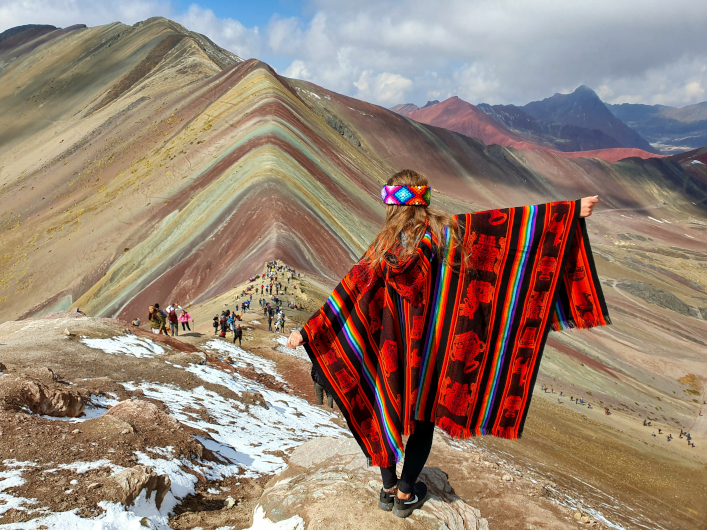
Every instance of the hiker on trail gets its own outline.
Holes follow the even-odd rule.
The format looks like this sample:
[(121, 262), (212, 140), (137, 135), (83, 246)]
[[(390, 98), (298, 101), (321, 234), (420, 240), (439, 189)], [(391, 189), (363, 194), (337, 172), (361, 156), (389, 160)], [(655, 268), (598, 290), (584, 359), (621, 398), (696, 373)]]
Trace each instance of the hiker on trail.
[(153, 333), (160, 334), (165, 325), (166, 320), (159, 309), (154, 306), (149, 306), (149, 314), (148, 318), (150, 322), (150, 326)]
[(272, 332), (273, 331), (272, 326), (273, 318), (273, 314), (271, 310), (269, 313), (268, 311), (268, 331)]
[(156, 303), (152, 305), (154, 306), (154, 307), (164, 318), (165, 325), (161, 328), (160, 332), (164, 333), (164, 335), (169, 336), (166, 323), (167, 323), (167, 313), (166, 313), (160, 309), (159, 303)]
[(185, 330), (191, 331), (190, 327), (189, 322), (193, 322), (193, 320), (187, 310), (183, 310), (180, 316), (179, 317), (179, 321), (182, 325), (182, 331), (187, 331)]
[(213, 320), (214, 334), (217, 335), (218, 333), (219, 326), (220, 324), (218, 315), (213, 318)]
[[(416, 481), (430, 453), (435, 424), (455, 439), (484, 433), (514, 440), (521, 434), (548, 329), (590, 328), (611, 323), (591, 255), (584, 218), (590, 215), (598, 197), (453, 216), (428, 208), (432, 194), (426, 177), (407, 169), (391, 177), (381, 194), (387, 210), (384, 225), (362, 259), (352, 268), (325, 303), (301, 329), (291, 334), (286, 345), (293, 349), (303, 344), (314, 366), (332, 392), (354, 436), (371, 465), (380, 467), (383, 483), (378, 507), (405, 518), (426, 501), (428, 487)], [(566, 262), (587, 272), (569, 290), (565, 284)], [(557, 300), (558, 312), (546, 311), (546, 301)], [(400, 479), (396, 476), (396, 463), (404, 458), (405, 462)], [(592, 292), (592, 304), (583, 296), (583, 292)], [(409, 435), (405, 448), (402, 437)]]
[(243, 334), (240, 325), (237, 325), (234, 331), (234, 337), (233, 341), (234, 345), (237, 339), (240, 347), (241, 346), (242, 336)]
[(169, 306), (166, 309), (167, 312), (174, 310), (178, 314), (183, 311), (183, 308), (176, 303), (175, 302), (171, 302)]
[(228, 318), (226, 312), (222, 312), (219, 323), (220, 323), (220, 328), (221, 330), (220, 337), (225, 337), (227, 332), (228, 328), (227, 329), (228, 323), (227, 324)]
[(333, 394), (326, 391), (324, 381), (317, 371), (314, 365), (312, 365), (311, 374), (312, 379), (314, 383), (315, 393), (318, 405), (323, 406), (323, 401), (324, 393), (326, 392), (327, 398), (327, 403), (329, 407), (333, 409)]
[(176, 310), (174, 306), (170, 305), (167, 309), (168, 318), (171, 334), (173, 337), (178, 335), (179, 324)]

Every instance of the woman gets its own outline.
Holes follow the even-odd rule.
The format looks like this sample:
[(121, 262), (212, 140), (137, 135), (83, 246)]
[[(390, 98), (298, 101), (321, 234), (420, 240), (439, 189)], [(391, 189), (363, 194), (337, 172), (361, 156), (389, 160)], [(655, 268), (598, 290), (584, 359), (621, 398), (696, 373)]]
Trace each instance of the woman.
[(185, 330), (191, 331), (189, 323), (194, 321), (186, 309), (184, 309), (179, 317), (179, 321), (182, 325), (182, 331), (187, 331)]
[[(452, 216), (429, 207), (431, 192), (426, 177), (406, 169), (392, 176), (381, 192), (386, 208), (386, 220), (368, 251), (336, 288), (323, 307), (313, 315), (300, 331), (292, 333), (286, 346), (293, 348), (304, 345), (328, 392), (333, 395), (370, 464), (380, 466), (383, 483), (378, 507), (405, 518), (424, 503), (428, 488), (417, 480), (430, 452), (435, 424), (455, 439), (487, 434), (513, 439), (520, 437), (548, 329), (587, 328), (610, 323), (594, 266), (583, 217), (590, 215), (598, 197)], [(394, 464), (404, 457), (405, 462), (399, 481)], [(402, 436), (410, 435), (404, 450)]]
[(152, 332), (159, 335), (166, 324), (166, 320), (162, 313), (159, 309), (154, 306), (149, 306), (149, 313), (148, 318), (150, 322), (150, 325)]

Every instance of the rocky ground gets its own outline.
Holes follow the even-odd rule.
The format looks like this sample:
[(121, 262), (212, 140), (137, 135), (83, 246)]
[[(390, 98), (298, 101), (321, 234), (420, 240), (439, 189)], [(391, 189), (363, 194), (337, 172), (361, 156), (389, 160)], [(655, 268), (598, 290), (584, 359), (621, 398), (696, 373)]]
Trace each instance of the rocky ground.
[[(0, 529), (145, 527), (185, 529), (266, 528), (276, 521), (280, 528), (365, 528), (413, 526), (456, 529), (570, 528), (576, 526), (604, 528), (697, 528), (706, 485), (702, 452), (688, 453), (653, 439), (637, 439), (641, 429), (629, 411), (605, 416), (602, 410), (555, 402), (561, 388), (572, 386), (554, 372), (576, 370), (574, 358), (561, 352), (561, 343), (549, 348), (541, 380), (554, 387), (555, 394), (536, 391), (524, 436), (519, 442), (487, 438), (456, 442), (438, 432), (423, 478), (434, 493), (425, 508), (406, 523), (376, 508), (380, 480), (376, 468), (366, 468), (338, 412), (316, 406), (306, 356), (284, 347), (285, 336), (269, 332), (254, 295), (254, 310), (245, 314), (243, 348), (214, 336), (210, 318), (225, 308), (235, 308), (247, 283), (221, 296), (189, 309), (197, 324), (191, 331), (174, 338), (155, 335), (118, 320), (88, 318), (74, 311), (0, 325), (0, 516)], [(305, 306), (302, 311), (286, 310), (289, 329), (299, 326), (323, 300), (329, 289), (314, 277), (294, 280), (285, 299)]]

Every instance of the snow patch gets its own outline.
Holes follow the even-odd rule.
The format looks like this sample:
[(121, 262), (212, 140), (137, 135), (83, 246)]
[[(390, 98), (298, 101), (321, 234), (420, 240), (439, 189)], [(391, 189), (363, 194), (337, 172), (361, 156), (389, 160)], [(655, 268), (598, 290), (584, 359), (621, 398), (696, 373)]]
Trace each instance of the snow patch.
[(5, 471), (0, 471), (0, 516), (11, 509), (26, 511), (25, 504), (33, 504), (38, 501), (19, 497), (4, 493), (6, 489), (22, 486), (26, 482), (22, 475), (25, 467), (37, 465), (29, 462), (19, 462), (12, 460), (4, 460), (4, 465), (12, 469)]
[[(230, 374), (209, 366), (191, 365), (185, 369), (207, 382), (222, 386), (241, 396), (245, 392), (259, 393), (266, 403), (265, 407), (255, 403), (245, 404), (235, 399), (226, 398), (201, 386), (190, 390), (151, 383), (132, 384), (124, 383), (126, 390), (142, 389), (146, 397), (160, 400), (168, 407), (170, 415), (184, 424), (209, 433), (211, 439), (198, 437), (202, 443), (221, 457), (227, 464), (209, 463), (210, 468), (198, 469), (204, 475), (215, 480), (247, 471), (249, 476), (278, 473), (286, 464), (283, 455), (309, 439), (322, 436), (343, 436), (345, 431), (332, 422), (333, 415), (308, 403), (303, 399), (286, 393), (274, 391), (237, 373)], [(202, 415), (198, 415), (186, 409), (201, 409)], [(204, 421), (203, 414), (214, 419), (213, 423)], [(174, 483), (173, 473), (184, 473), (173, 470), (168, 472)], [(188, 475), (190, 483), (195, 479), (193, 475)]]
[(254, 512), (253, 519), (253, 525), (248, 530), (304, 530), (305, 526), (305, 521), (300, 516), (296, 515), (290, 518), (276, 522), (272, 521), (265, 516), (265, 512), (261, 506), (257, 506)]
[[(228, 342), (219, 340), (211, 340), (205, 346), (206, 349), (219, 354), (224, 357), (228, 357), (233, 361), (233, 365), (239, 367), (246, 367), (252, 369), (257, 372), (271, 375), (284, 384), (285, 381), (278, 372), (274, 361), (269, 360), (245, 350), (240, 347)], [(186, 369), (191, 369), (191, 366)]]
[(168, 518), (169, 511), (165, 508), (171, 496), (168, 492), (160, 510), (156, 509), (154, 494), (151, 499), (147, 499), (144, 489), (133, 504), (127, 510), (123, 505), (106, 501), (102, 501), (97, 504), (105, 512), (94, 519), (81, 518), (78, 514), (78, 508), (70, 511), (51, 513), (26, 522), (0, 525), (3, 530), (37, 530), (44, 528), (59, 530), (138, 530), (146, 527), (140, 522), (146, 517), (151, 521), (152, 526), (148, 527), (160, 530), (170, 530)]
[(165, 349), (150, 339), (139, 337), (132, 334), (104, 339), (90, 339), (83, 337), (80, 341), (93, 349), (100, 349), (109, 354), (121, 354), (132, 355), (138, 358), (148, 358), (164, 354)]
[(61, 464), (56, 468), (49, 469), (44, 471), (46, 473), (53, 473), (58, 471), (61, 469), (74, 471), (78, 474), (84, 474), (91, 470), (98, 469), (105, 467), (110, 467), (115, 473), (124, 469), (124, 467), (114, 464), (109, 460), (105, 459), (89, 462), (83, 462), (79, 461), (68, 464)]

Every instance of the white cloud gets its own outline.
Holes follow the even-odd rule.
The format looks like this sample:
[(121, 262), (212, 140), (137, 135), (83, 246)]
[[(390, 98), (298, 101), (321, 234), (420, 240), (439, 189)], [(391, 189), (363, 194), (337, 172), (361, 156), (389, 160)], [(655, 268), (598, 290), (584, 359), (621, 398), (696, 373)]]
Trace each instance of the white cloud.
[(300, 79), (308, 79), (311, 75), (307, 70), (304, 62), (300, 60), (294, 60), (291, 64), (287, 69), (282, 72), (282, 75), (286, 77)]
[(383, 105), (387, 105), (391, 106), (405, 99), (405, 94), (414, 83), (410, 80), (400, 75), (387, 72), (376, 74), (369, 70), (365, 70), (354, 84), (358, 90), (357, 98), (371, 101), (375, 101)]
[(245, 59), (261, 56), (261, 38), (258, 26), (249, 29), (236, 20), (230, 18), (222, 19), (216, 17), (212, 10), (202, 8), (195, 4), (191, 4), (186, 13), (175, 15), (174, 20), (180, 23), (190, 30), (203, 34), (220, 46)]
[[(676, 105), (688, 104), (705, 95), (698, 89), (707, 86), (707, 75), (702, 68), (707, 62), (707, 3), (701, 0), (681, 0), (666, 11), (664, 1), (644, 0), (577, 2), (506, 0), (450, 0), (445, 2), (366, 0), (346, 4), (334, 0), (314, 0), (312, 6), (316, 13), (310, 25), (288, 19), (292, 37), (273, 24), (266, 29), (278, 34), (273, 52), (289, 55), (307, 80), (385, 105), (392, 94), (400, 94), (418, 103), (457, 94), (473, 103), (522, 103), (573, 90), (582, 83), (600, 89), (603, 95), (615, 101), (663, 102)], [(372, 79), (387, 73), (412, 81), (401, 90), (375, 90)]]
[(595, 0), (591, 2), (562, 2), (558, 0), (448, 0), (442, 3), (425, 0), (360, 0), (346, 3), (335, 0), (309, 0), (307, 17), (273, 18), (260, 27), (248, 28), (235, 19), (220, 19), (206, 7), (210, 0), (203, 0), (178, 13), (168, 0), (127, 0), (105, 4), (90, 0), (0, 0), (0, 30), (19, 24), (46, 23), (63, 26), (75, 23), (104, 24), (118, 20), (130, 24), (155, 14), (170, 17), (244, 58), (257, 57), (283, 70), (286, 75), (302, 78), (334, 90), (384, 105), (407, 101), (419, 103), (456, 95), (475, 103), (524, 103), (576, 88), (580, 83), (593, 87), (609, 102), (661, 103), (680, 106), (707, 98), (707, 3), (703, 0), (675, 0), (667, 10), (664, 0)]

